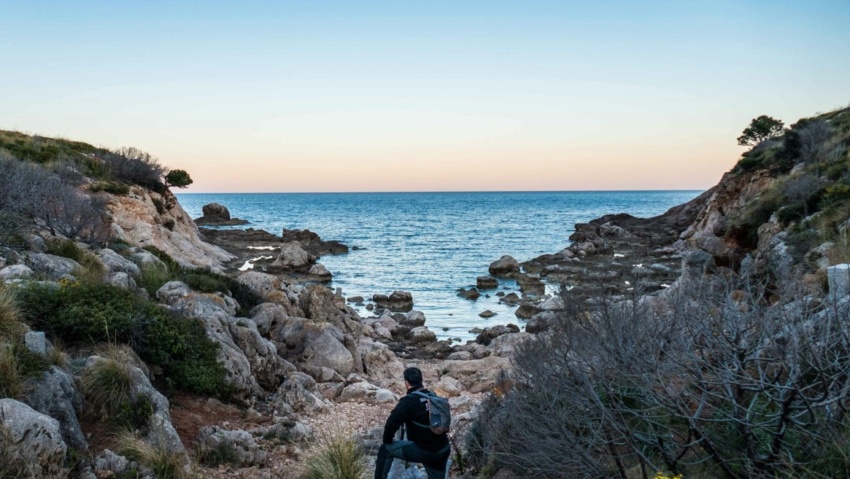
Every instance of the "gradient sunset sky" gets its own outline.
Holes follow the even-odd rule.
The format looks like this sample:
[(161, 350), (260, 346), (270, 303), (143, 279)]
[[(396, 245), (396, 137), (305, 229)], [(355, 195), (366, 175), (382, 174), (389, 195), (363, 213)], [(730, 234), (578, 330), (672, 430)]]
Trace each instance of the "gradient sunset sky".
[(514, 1), (351, 1), (222, 2), (2, 1), (0, 8), (0, 128), (69, 138), (112, 148), (133, 145), (156, 155), (164, 165), (188, 170), (195, 181), (189, 192), (706, 189), (735, 164), (742, 151), (735, 139), (752, 118), (764, 113), (793, 124), (798, 118), (848, 105), (850, 98), (850, 1)]

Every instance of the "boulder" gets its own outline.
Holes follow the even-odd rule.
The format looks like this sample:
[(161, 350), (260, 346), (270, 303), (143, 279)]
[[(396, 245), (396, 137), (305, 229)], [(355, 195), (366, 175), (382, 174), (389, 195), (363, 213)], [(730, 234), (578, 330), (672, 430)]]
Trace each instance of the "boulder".
[(49, 341), (47, 340), (44, 332), (38, 331), (30, 331), (24, 334), (24, 343), (27, 349), (32, 352), (41, 356), (47, 356), (49, 352), (51, 352), (53, 348)]
[(412, 310), (414, 304), (411, 292), (401, 291), (395, 291), (388, 296), (380, 294), (373, 295), (373, 302), (379, 306), (394, 312), (408, 312)]
[(57, 281), (65, 278), (72, 277), (75, 271), (83, 268), (78, 262), (71, 259), (49, 254), (37, 253), (30, 253), (25, 258), (26, 263), (34, 272), (43, 276), (52, 281)]
[(471, 393), (476, 393), (489, 391), (493, 388), (500, 373), (510, 367), (510, 359), (496, 356), (489, 356), (483, 359), (463, 360), (450, 360), (444, 361), (442, 369), (445, 375), (451, 376), (456, 379)]
[(545, 294), (545, 285), (540, 278), (535, 275), (516, 275), (521, 292), (537, 296), (541, 296)]
[[(414, 310), (407, 313), (401, 321), (401, 325), (413, 328), (414, 327), (422, 326), (425, 324), (426, 320), (425, 314), (421, 311)], [(393, 331), (394, 329), (385, 324), (382, 318), (382, 325)], [(389, 321), (396, 322), (390, 316)]]
[(124, 477), (134, 465), (125, 457), (117, 454), (108, 449), (105, 449), (95, 457), (94, 464), (94, 470), (95, 476), (99, 478), (104, 477)]
[(65, 468), (64, 464), (67, 446), (62, 437), (60, 424), (57, 420), (36, 411), (26, 404), (8, 398), (0, 400), (0, 458), (4, 461), (0, 467), (7, 471), (10, 477), (34, 477), (50, 479), (59, 479), (67, 477), (69, 471)]
[(421, 326), (412, 329), (408, 334), (408, 339), (412, 344), (427, 343), (431, 342), (436, 341), (436, 337), (435, 333), (431, 331), (426, 327)]
[(326, 399), (324, 399), (317, 389), (315, 380), (307, 374), (299, 372), (295, 372), (287, 378), (278, 390), (272, 397), (272, 402), (275, 406), (278, 415), (296, 412), (311, 414), (318, 412), (328, 411), (330, 404)]
[(273, 325), (289, 317), (285, 307), (272, 303), (261, 303), (253, 308), (250, 312), (250, 318), (257, 326), (258, 331), (264, 336), (268, 336)]
[(1, 269), (0, 270), (0, 282), (8, 282), (14, 280), (31, 278), (34, 274), (34, 271), (28, 266), (21, 264), (14, 264)]
[(106, 248), (96, 252), (95, 254), (110, 274), (121, 272), (138, 278), (141, 274), (139, 266), (132, 261), (120, 255), (111, 249)]
[(317, 258), (313, 255), (304, 250), (298, 242), (289, 242), (284, 244), (281, 248), (278, 258), (272, 263), (272, 267), (278, 267), (285, 270), (298, 271), (305, 271), (309, 270), (311, 265), (314, 264)]
[(308, 440), (313, 437), (313, 432), (311, 428), (305, 424), (287, 419), (278, 418), (274, 424), (267, 426), (263, 426), (249, 430), (252, 435), (266, 439), (278, 439), (287, 442), (299, 442)]
[(492, 340), (502, 335), (513, 333), (519, 333), (519, 328), (515, 325), (510, 324), (506, 325), (499, 325), (486, 328), (480, 333), (476, 339), (477, 344), (489, 345)]
[(444, 397), (452, 397), (459, 396), (465, 389), (462, 383), (453, 377), (447, 375), (443, 375), (434, 387), (436, 393)]
[(511, 305), (515, 305), (519, 303), (520, 302), (520, 298), (516, 293), (512, 292), (505, 295), (500, 298), (500, 302), (502, 302)]
[(88, 445), (79, 423), (78, 416), (82, 411), (82, 397), (77, 391), (72, 378), (63, 370), (55, 366), (51, 367), (30, 384), (24, 401), (35, 410), (57, 420), (60, 426), (60, 432), (65, 443), (77, 451), (84, 452), (88, 451)]
[(331, 281), (333, 277), (332, 273), (322, 264), (314, 264), (310, 269), (308, 274), (316, 278), (320, 281), (325, 282)]
[(236, 279), (239, 283), (268, 302), (280, 305), (285, 309), (287, 315), (291, 316), (304, 317), (304, 312), (298, 307), (299, 297), (303, 289), (299, 286), (284, 283), (279, 277), (270, 274), (254, 271), (248, 271), (239, 275)]
[(469, 360), (473, 359), (471, 352), (462, 350), (460, 351), (456, 351), (450, 354), (446, 359), (449, 360)]
[(106, 283), (107, 283), (113, 286), (131, 291), (137, 290), (137, 285), (135, 281), (132, 276), (127, 273), (123, 272), (115, 272), (110, 274), (106, 279)]
[(352, 401), (363, 402), (370, 404), (393, 404), (398, 401), (398, 397), (388, 389), (383, 389), (364, 381), (351, 384), (345, 387), (337, 400), (344, 402)]
[(507, 277), (515, 274), (520, 271), (519, 264), (516, 259), (508, 255), (504, 255), (500, 259), (495, 261), (489, 265), (489, 271), (491, 275), (498, 277)]
[(492, 355), (509, 358), (513, 355), (518, 345), (532, 336), (532, 334), (527, 332), (512, 332), (514, 333), (500, 335), (492, 339), (489, 346)]
[(226, 221), (231, 219), (230, 213), (227, 207), (218, 203), (210, 203), (203, 206), (202, 209), (203, 217), (211, 220)]
[(493, 277), (489, 276), (479, 276), (476, 280), (477, 289), (481, 290), (490, 289), (497, 289), (499, 284), (497, 279)]
[(149, 267), (156, 267), (164, 270), (168, 267), (155, 255), (146, 250), (139, 248), (131, 248), (130, 250), (129, 259), (140, 267), (142, 268)]
[(302, 357), (303, 362), (311, 365), (321, 367), (327, 367), (345, 376), (351, 373), (355, 368), (354, 356), (344, 344), (344, 335), (332, 325), (310, 323), (311, 330), (304, 339), (306, 343)]
[(479, 317), (485, 318), (490, 318), (497, 315), (498, 314), (490, 310), (485, 310), (479, 314)]
[(225, 458), (227, 464), (237, 467), (262, 466), (267, 463), (267, 454), (262, 451), (252, 435), (244, 430), (228, 430), (218, 426), (207, 426), (201, 428), (198, 436), (197, 451), (203, 461), (213, 465)]
[(270, 341), (262, 337), (258, 330), (257, 326), (253, 321), (243, 318), (238, 318), (229, 323), (230, 330), (234, 343), (245, 355), (249, 362), (252, 373), (260, 385), (268, 390), (276, 390), (287, 375), (295, 371), (295, 367), (279, 356), (276, 346)]
[(309, 230), (283, 229), (281, 237), (284, 243), (291, 242), (298, 242), (305, 250), (314, 255), (319, 256), (327, 254), (337, 255), (347, 253), (349, 250), (348, 246), (336, 241), (324, 241), (315, 233)]
[(477, 300), (480, 296), (480, 292), (475, 288), (473, 287), (469, 289), (461, 288), (458, 291), (458, 296), (470, 300)]
[(362, 369), (369, 377), (372, 382), (382, 387), (391, 387), (398, 384), (399, 379), (402, 375), (404, 368), (403, 364), (387, 345), (373, 340), (367, 337), (360, 337), (357, 344), (363, 366)]

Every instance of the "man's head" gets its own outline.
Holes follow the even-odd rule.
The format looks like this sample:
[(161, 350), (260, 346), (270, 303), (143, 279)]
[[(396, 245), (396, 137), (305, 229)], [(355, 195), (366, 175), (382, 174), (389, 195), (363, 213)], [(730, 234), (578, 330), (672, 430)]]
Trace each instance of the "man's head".
[(417, 388), (422, 387), (423, 383), (422, 373), (421, 370), (415, 367), (411, 367), (406, 369), (405, 369), (403, 374), (405, 382), (412, 388)]

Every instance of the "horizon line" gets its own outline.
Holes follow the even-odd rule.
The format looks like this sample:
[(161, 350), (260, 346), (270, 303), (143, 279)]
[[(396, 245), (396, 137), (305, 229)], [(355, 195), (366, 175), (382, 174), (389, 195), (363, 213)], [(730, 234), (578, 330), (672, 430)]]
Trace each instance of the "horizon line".
[(174, 192), (172, 193), (185, 195), (200, 194), (405, 194), (462, 193), (612, 193), (635, 192), (704, 192), (709, 189), (694, 189), (687, 188), (683, 189), (611, 189), (589, 190), (438, 190), (384, 191), (269, 191), (247, 192), (234, 191), (224, 192)]

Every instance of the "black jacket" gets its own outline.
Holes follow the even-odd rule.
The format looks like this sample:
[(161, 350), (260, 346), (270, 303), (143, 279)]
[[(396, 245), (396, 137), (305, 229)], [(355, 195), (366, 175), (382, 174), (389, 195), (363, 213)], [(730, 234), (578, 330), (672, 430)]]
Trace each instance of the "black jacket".
[[(395, 434), (403, 424), (406, 430), (407, 438), (426, 450), (434, 452), (439, 451), (448, 446), (449, 442), (446, 434), (434, 434), (429, 428), (420, 426), (413, 423), (429, 424), (429, 416), (427, 408), (427, 400), (419, 395), (411, 395), (418, 388), (412, 388), (407, 390), (407, 395), (401, 398), (387, 420), (383, 434), (383, 443), (388, 444), (393, 442)], [(426, 388), (419, 391), (429, 393)]]

